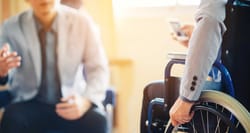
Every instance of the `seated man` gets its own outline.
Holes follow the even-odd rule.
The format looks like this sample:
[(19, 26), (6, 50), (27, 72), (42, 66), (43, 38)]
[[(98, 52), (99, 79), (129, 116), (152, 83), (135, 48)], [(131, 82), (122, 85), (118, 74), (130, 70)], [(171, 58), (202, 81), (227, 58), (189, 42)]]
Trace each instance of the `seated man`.
[[(140, 131), (141, 133), (145, 133), (147, 132), (147, 128), (145, 122), (147, 119), (147, 112), (148, 106), (151, 100), (152, 100), (155, 98), (165, 98), (165, 93), (166, 85), (162, 84), (158, 84), (158, 86), (156, 87), (146, 87), (143, 92), (143, 96), (141, 112), (141, 120)], [(204, 84), (204, 89), (220, 90), (221, 88), (221, 74), (217, 68), (213, 67), (209, 73), (207, 79), (207, 80)], [(191, 38), (193, 32), (194, 26), (192, 25), (186, 24), (188, 25), (184, 25), (179, 29), (183, 31), (188, 38), (187, 40), (178, 40), (175, 34), (172, 34), (174, 40), (178, 41), (180, 44), (187, 48), (188, 48), (189, 43), (189, 39)], [(158, 111), (163, 109), (162, 108), (158, 109), (156, 108), (155, 112), (159, 113), (163, 113), (159, 115), (161, 115), (164, 117), (162, 118), (168, 117), (166, 113), (165, 115), (164, 112)], [(175, 95), (179, 95), (177, 94), (172, 94)], [(219, 58), (216, 59), (219, 60)], [(174, 89), (179, 89), (177, 88), (176, 88)]]
[[(8, 84), (8, 88), (13, 97), (13, 103), (6, 107), (0, 127), (0, 132), (5, 133), (36, 133), (45, 132), (51, 129), (58, 129), (68, 133), (82, 133), (84, 132), (103, 133), (107, 132), (107, 126), (106, 119), (102, 105), (102, 100), (104, 99), (109, 77), (108, 64), (106, 56), (94, 24), (89, 15), (85, 12), (80, 13), (70, 8), (60, 5), (54, 0), (27, 0), (33, 9), (24, 12), (5, 21), (0, 29), (0, 81), (2, 85)], [(83, 76), (83, 66), (85, 76)]]

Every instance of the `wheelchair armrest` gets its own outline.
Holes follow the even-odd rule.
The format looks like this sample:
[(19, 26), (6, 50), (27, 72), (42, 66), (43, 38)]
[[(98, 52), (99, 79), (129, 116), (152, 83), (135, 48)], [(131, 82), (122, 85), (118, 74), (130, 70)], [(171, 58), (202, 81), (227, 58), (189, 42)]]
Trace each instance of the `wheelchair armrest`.
[(106, 108), (106, 105), (110, 105), (115, 106), (115, 93), (113, 89), (108, 89), (106, 92), (106, 96), (103, 102), (103, 104)]
[(106, 96), (103, 102), (103, 104), (105, 108), (107, 119), (108, 128), (108, 132), (112, 132), (113, 126), (113, 112), (116, 100), (115, 102), (115, 98), (116, 99), (115, 95), (115, 91), (112, 89), (108, 89), (106, 92)]
[(7, 105), (11, 102), (12, 98), (10, 92), (6, 90), (2, 90), (4, 91), (0, 91), (0, 108), (1, 108)]

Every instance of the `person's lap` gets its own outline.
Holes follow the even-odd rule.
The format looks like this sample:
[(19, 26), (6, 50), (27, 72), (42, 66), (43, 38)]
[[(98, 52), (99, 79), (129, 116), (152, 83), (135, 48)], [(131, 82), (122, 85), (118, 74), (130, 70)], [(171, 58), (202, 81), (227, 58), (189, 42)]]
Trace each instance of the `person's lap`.
[(70, 121), (62, 118), (57, 115), (55, 111), (55, 106), (53, 105), (44, 104), (35, 100), (23, 102), (11, 104), (6, 107), (1, 124), (1, 132), (6, 133), (14, 133), (18, 132), (23, 133), (43, 133), (49, 130), (60, 130), (66, 133), (71, 132), (77, 133), (78, 132), (82, 132), (80, 133), (87, 132), (104, 133), (107, 129), (107, 125), (105, 116), (101, 110), (96, 107), (92, 107), (84, 116), (79, 119)]

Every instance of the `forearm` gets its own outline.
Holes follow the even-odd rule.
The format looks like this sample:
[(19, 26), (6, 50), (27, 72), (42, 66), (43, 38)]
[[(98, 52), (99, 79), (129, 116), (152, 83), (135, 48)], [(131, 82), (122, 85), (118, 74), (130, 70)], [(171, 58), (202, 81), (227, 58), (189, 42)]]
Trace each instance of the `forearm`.
[(211, 69), (212, 65), (216, 59), (221, 45), (223, 33), (224, 33), (224, 25), (216, 19), (211, 17), (201, 17), (199, 21), (198, 21), (191, 38), (189, 44), (188, 54), (186, 60), (186, 64), (183, 77), (181, 83), (181, 88), (180, 95), (190, 101), (194, 101), (198, 100), (199, 97), (204, 84), (209, 72)]
[(96, 104), (100, 104), (103, 100), (105, 98), (105, 94), (108, 87), (109, 81), (109, 73), (107, 67), (100, 68), (96, 69), (91, 68), (93, 69), (89, 70), (88, 68), (86, 75), (86, 83), (87, 83), (85, 97), (87, 97), (92, 103)]

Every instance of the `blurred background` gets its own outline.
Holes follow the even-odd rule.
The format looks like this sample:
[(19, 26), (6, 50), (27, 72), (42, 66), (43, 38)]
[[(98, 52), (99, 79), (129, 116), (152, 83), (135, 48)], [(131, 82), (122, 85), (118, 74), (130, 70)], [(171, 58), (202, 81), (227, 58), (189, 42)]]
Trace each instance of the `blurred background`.
[[(163, 74), (165, 65), (167, 64), (168, 60), (167, 54), (170, 52), (178, 52), (185, 53), (187, 49), (172, 38), (170, 34), (172, 30), (168, 21), (171, 19), (178, 19), (183, 24), (194, 24), (194, 13), (198, 5), (200, 0), (83, 0), (83, 5), (93, 17), (101, 32), (103, 44), (109, 59), (111, 74), (110, 86), (115, 89), (116, 93), (117, 101), (114, 113), (114, 133), (139, 133), (140, 116), (143, 90), (148, 83), (155, 80), (163, 80), (164, 76)], [(2, 23), (5, 19), (22, 11), (29, 7), (25, 0), (0, 0), (0, 23)], [(178, 66), (175, 73), (178, 74), (182, 72), (182, 66)]]

